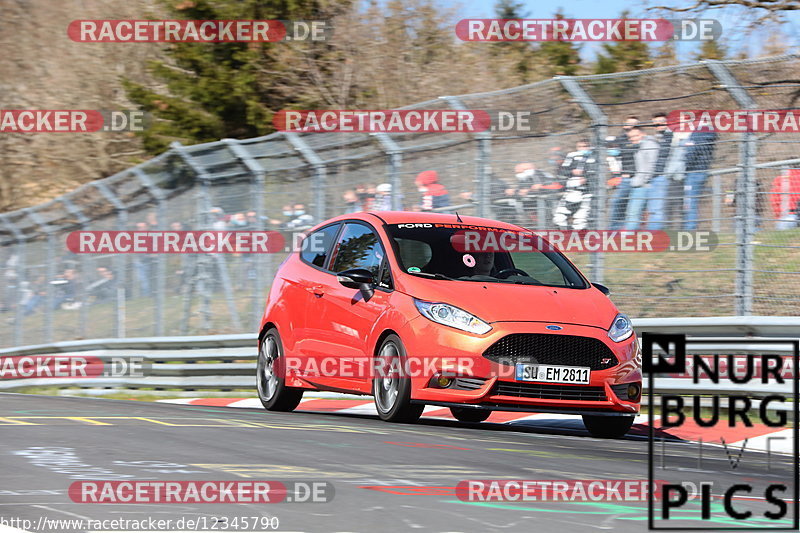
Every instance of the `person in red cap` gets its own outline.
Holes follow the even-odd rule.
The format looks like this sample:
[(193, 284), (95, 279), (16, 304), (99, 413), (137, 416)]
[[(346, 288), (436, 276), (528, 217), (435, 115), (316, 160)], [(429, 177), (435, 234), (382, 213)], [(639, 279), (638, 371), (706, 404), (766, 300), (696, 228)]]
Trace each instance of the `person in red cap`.
[(439, 208), (448, 207), (450, 203), (448, 191), (442, 184), (438, 183), (438, 173), (434, 170), (429, 170), (419, 173), (416, 178), (415, 183), (419, 191), (423, 195), (420, 208), (424, 211), (428, 211)]
[(776, 222), (776, 229), (790, 229), (797, 226), (800, 215), (800, 169), (788, 169), (783, 172), (773, 180), (772, 188), (770, 192), (770, 201), (774, 218)]

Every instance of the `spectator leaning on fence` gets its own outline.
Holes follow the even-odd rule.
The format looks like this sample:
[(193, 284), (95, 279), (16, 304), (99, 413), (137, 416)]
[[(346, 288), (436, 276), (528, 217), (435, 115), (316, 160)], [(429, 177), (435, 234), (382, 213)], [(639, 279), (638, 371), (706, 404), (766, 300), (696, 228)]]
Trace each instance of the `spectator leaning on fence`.
[(704, 190), (708, 176), (708, 171), (714, 158), (715, 145), (717, 140), (717, 133), (708, 129), (698, 130), (692, 132), (686, 144), (685, 160), (686, 182), (684, 187), (685, 193), (685, 219), (684, 230), (695, 230), (698, 224), (699, 202)]
[(589, 180), (594, 177), (594, 166), (596, 162), (596, 158), (587, 139), (581, 139), (576, 144), (576, 150), (567, 155), (562, 165), (560, 174), (564, 181), (564, 187), (562, 195), (556, 207), (553, 219), (554, 224), (561, 228), (567, 228), (571, 226), (573, 230), (581, 230), (586, 228), (591, 206), (592, 195), (589, 188)]
[(422, 195), (420, 209), (424, 211), (429, 211), (435, 209), (449, 207), (450, 203), (448, 191), (444, 186), (438, 182), (438, 173), (434, 170), (427, 170), (418, 174), (415, 180), (418, 190)]
[(625, 229), (632, 230), (637, 229), (642, 221), (642, 216), (649, 199), (651, 184), (656, 166), (660, 144), (652, 137), (645, 134), (640, 127), (630, 129), (629, 136), (631, 143), (635, 148), (634, 156), (636, 171), (630, 180), (631, 189), (626, 212), (625, 223)]

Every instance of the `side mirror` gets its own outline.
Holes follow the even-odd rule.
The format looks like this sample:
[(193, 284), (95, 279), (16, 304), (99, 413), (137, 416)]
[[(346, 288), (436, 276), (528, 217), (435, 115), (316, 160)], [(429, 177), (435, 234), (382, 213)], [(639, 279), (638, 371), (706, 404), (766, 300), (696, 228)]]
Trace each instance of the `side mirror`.
[(601, 284), (597, 283), (592, 283), (592, 285), (606, 295), (609, 295), (611, 291), (610, 290), (609, 288)]
[(361, 290), (367, 300), (375, 293), (373, 286), (375, 282), (372, 272), (368, 270), (360, 268), (354, 268), (337, 273), (337, 279), (341, 285), (348, 288)]

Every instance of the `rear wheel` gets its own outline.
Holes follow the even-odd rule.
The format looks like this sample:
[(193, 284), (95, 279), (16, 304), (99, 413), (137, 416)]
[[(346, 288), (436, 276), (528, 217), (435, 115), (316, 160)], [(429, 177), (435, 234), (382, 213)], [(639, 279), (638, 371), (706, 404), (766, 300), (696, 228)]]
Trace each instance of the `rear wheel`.
[(630, 429), (634, 420), (634, 416), (608, 416), (582, 415), (583, 421), (586, 428), (593, 437), (602, 438), (622, 438)]
[(484, 421), (491, 415), (492, 411), (487, 409), (482, 409), (460, 408), (452, 407), (450, 410), (454, 418), (462, 422), (478, 423)]
[(281, 340), (276, 328), (272, 328), (267, 333), (260, 344), (257, 366), (257, 387), (260, 401), (267, 410), (276, 411), (293, 411), (301, 401), (304, 390), (299, 388), (287, 387), (283, 378), (284, 358)]
[(397, 335), (391, 334), (385, 338), (378, 352), (379, 365), (375, 365), (381, 370), (373, 379), (373, 392), (376, 408), (381, 419), (392, 422), (413, 422), (419, 419), (424, 409), (424, 404), (411, 404), (411, 380), (402, 370), (405, 366), (407, 355), (400, 339)]

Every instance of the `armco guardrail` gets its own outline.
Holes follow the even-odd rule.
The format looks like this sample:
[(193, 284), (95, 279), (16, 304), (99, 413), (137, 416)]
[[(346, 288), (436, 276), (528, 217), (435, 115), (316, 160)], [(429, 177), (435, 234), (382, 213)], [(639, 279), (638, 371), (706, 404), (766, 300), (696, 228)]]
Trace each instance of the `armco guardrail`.
[[(79, 354), (107, 360), (116, 357), (140, 356), (151, 366), (146, 377), (0, 379), (0, 390), (12, 390), (27, 387), (68, 387), (122, 389), (181, 389), (188, 390), (211, 389), (247, 389), (255, 387), (256, 334), (251, 334), (186, 337), (159, 337), (82, 340), (0, 349), (0, 358), (19, 356), (65, 354)], [(792, 353), (789, 344), (747, 344), (748, 340), (798, 339), (800, 335), (800, 317), (716, 317), (637, 319), (633, 321), (637, 332), (672, 333), (685, 333), (689, 338), (688, 352), (695, 353), (722, 351), (726, 346), (722, 343), (691, 344), (691, 338), (701, 338), (706, 341), (735, 339), (745, 341), (737, 346), (737, 350), (753, 352), (774, 352), (788, 355)], [(687, 379), (659, 378), (659, 391), (692, 392), (699, 394), (720, 390), (720, 385), (705, 383), (695, 386)], [(752, 384), (743, 386), (727, 385), (731, 392), (745, 389), (751, 393), (762, 394), (778, 392), (775, 387)], [(781, 392), (792, 393), (790, 381)]]

